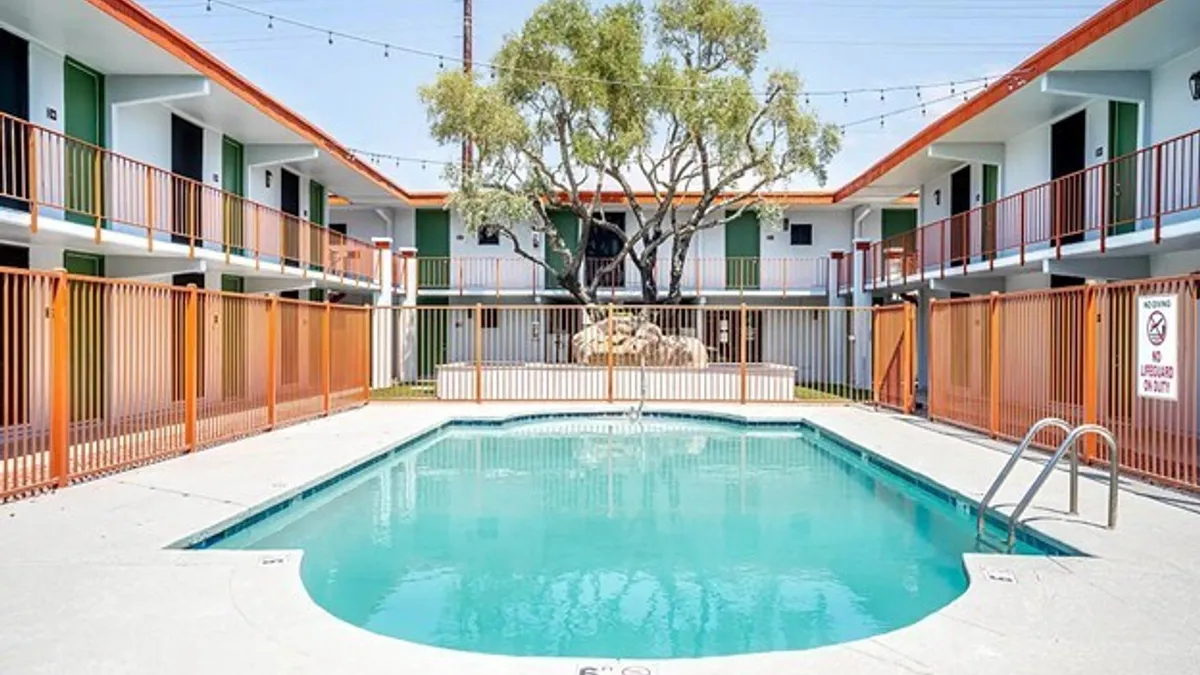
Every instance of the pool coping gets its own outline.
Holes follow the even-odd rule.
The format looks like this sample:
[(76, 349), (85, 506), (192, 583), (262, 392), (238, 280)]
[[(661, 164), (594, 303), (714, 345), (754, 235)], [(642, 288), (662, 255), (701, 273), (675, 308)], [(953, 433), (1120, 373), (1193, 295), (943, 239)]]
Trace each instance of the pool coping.
[[(457, 417), (440, 421), (371, 452), (360, 460), (321, 475), (308, 482), (251, 507), (242, 513), (220, 521), (169, 544), (166, 548), (199, 551), (207, 550), (240, 532), (292, 507), (298, 506), (326, 490), (391, 458), (411, 451), (415, 446), (446, 430), (463, 427), (496, 427), (525, 422), (592, 417), (619, 419), (629, 417), (625, 412), (600, 409), (592, 411), (583, 410), (566, 412), (520, 413), (491, 417)], [(978, 517), (980, 503), (944, 484), (871, 451), (808, 419), (756, 418), (733, 414), (683, 411), (657, 407), (644, 412), (644, 416), (652, 418), (734, 423), (744, 427), (782, 427), (790, 429), (803, 429), (836, 442), (841, 450), (882, 469), (898, 481), (914, 487), (972, 518)], [(1015, 528), (1016, 540), (1036, 548), (1038, 555), (1059, 556), (1085, 556), (1089, 554), (1027, 524), (1020, 524)], [(1002, 530), (1008, 528), (1008, 520), (992, 507), (984, 511), (985, 523)], [(996, 550), (994, 554), (1009, 555), (1006, 551)]]
[[(1081, 480), (1082, 517), (1069, 517), (1047, 503), (1066, 499), (1066, 472), (1055, 472), (1032, 511), (1040, 530), (1091, 556), (1067, 557), (965, 553), (969, 588), (950, 604), (906, 627), (854, 641), (803, 650), (660, 661), (501, 656), (454, 651), (378, 635), (336, 619), (314, 603), (301, 583), (299, 551), (182, 550), (165, 547), (308, 489), (453, 418), (503, 420), (528, 410), (620, 414), (620, 409), (567, 403), (536, 406), (526, 404), (373, 406), (237, 442), (34, 499), (0, 506), (0, 535), (13, 544), (0, 565), (0, 672), (97, 672), (120, 662), (122, 673), (355, 673), (454, 675), (470, 672), (510, 675), (628, 675), (774, 675), (782, 672), (1036, 674), (1055, 672), (1175, 674), (1200, 661), (1200, 604), (1190, 600), (1200, 589), (1200, 499), (1145, 494), (1150, 488), (1133, 480), (1122, 483), (1122, 525), (1115, 532), (1096, 525), (1107, 492), (1100, 481)], [(652, 409), (736, 420), (794, 423), (803, 419), (901, 465), (960, 494), (980, 494), (1012, 447), (915, 419), (854, 406), (683, 405), (659, 408)], [(1001, 490), (998, 506), (1026, 485), (1043, 463), (1035, 456), (1015, 469), (1012, 490)]]

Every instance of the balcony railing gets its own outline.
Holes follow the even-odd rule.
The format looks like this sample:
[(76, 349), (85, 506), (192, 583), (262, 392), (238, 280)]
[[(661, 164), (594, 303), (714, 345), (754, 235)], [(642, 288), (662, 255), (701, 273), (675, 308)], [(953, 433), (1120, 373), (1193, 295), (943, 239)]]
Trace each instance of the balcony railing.
[(376, 282), (379, 278), (373, 246), (284, 212), (10, 116), (0, 113), (0, 207), (30, 212), (30, 230), (37, 232), (39, 216), (59, 216), (95, 231), (95, 241), (100, 242), (106, 231), (144, 236), (148, 251), (165, 242), (187, 246), (190, 256), (199, 248), (255, 261), (256, 268), (272, 266), (299, 268), (306, 276), (341, 277), (350, 282)]
[[(697, 257), (686, 260), (680, 282), (682, 292), (690, 294), (731, 292), (740, 294), (750, 292), (810, 295), (827, 293), (829, 258), (709, 258)], [(440, 257), (421, 257), (416, 259), (419, 289), (462, 294), (494, 293), (499, 294), (532, 293), (560, 289), (559, 284), (541, 267), (523, 258)], [(585, 285), (599, 277), (596, 287), (600, 294), (639, 293), (643, 279), (631, 261), (609, 269), (611, 259), (588, 257), (581, 266), (580, 277)], [(655, 280), (660, 292), (668, 291), (671, 274), (671, 261), (665, 254), (656, 261)]]
[(1096, 241), (1101, 253), (1106, 251), (1110, 238), (1138, 231), (1152, 231), (1153, 242), (1160, 241), (1164, 227), (1200, 216), (1200, 129), (1054, 180), (979, 207), (872, 244), (865, 261), (867, 281), (878, 287), (942, 277), (949, 271), (969, 272), (972, 265), (994, 267), (998, 259), (1017, 256), (1022, 266), (1031, 252), (1060, 257), (1064, 246), (1083, 241)]

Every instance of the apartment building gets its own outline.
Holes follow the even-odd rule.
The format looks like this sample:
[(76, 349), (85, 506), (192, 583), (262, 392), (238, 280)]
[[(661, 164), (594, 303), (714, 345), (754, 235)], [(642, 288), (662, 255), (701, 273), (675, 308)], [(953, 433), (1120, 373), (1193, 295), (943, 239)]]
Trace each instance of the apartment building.
[(369, 239), (355, 239), (329, 220), (329, 195), (334, 192), (362, 203), (403, 203), (407, 194), (330, 137), (136, 4), (127, 0), (22, 0), (0, 4), (0, 265), (19, 268), (56, 269), (95, 276), (161, 281), (206, 288), (320, 299), (330, 290), (335, 300), (366, 304), (379, 297), (390, 282), (391, 252), (377, 250)]
[(1077, 286), (1090, 282), (1160, 277), (1200, 271), (1200, 64), (1200, 4), (1187, 0), (1118, 0), (1020, 64), (990, 88), (922, 131), (836, 193), (837, 202), (919, 193), (919, 226), (884, 238), (857, 252), (854, 266), (861, 269), (862, 293), (887, 298), (903, 293), (918, 302), (918, 379), (925, 383), (927, 366), (925, 338), (929, 299), (979, 294)]

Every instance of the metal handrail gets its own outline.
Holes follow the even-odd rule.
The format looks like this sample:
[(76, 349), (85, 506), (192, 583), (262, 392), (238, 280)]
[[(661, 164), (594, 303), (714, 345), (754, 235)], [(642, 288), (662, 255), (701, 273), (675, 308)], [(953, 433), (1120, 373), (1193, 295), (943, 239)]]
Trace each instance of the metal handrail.
[(1015, 543), (1015, 529), (1020, 518), (1068, 448), (1072, 449), (1072, 503), (1071, 514), (1077, 514), (1077, 490), (1076, 485), (1078, 469), (1078, 452), (1075, 447), (1079, 438), (1088, 434), (1099, 435), (1109, 446), (1110, 481), (1109, 494), (1108, 528), (1115, 528), (1116, 522), (1118, 494), (1119, 463), (1117, 459), (1117, 443), (1111, 432), (1102, 426), (1094, 424), (1079, 425), (1068, 434), (1009, 517), (1008, 545), (1011, 550)]
[[(1072, 431), (1072, 426), (1067, 422), (1059, 418), (1047, 417), (1038, 421), (1031, 426), (1022, 441), (1016, 448), (980, 503), (977, 512), (977, 535), (982, 537), (984, 530), (985, 511), (992, 500), (1024, 452), (1031, 444), (1037, 433), (1049, 426), (1055, 426), (1061, 429), (1069, 435)], [(1077, 462), (1073, 465), (1076, 469), (1072, 474), (1072, 487), (1071, 491), (1072, 513), (1077, 508)]]

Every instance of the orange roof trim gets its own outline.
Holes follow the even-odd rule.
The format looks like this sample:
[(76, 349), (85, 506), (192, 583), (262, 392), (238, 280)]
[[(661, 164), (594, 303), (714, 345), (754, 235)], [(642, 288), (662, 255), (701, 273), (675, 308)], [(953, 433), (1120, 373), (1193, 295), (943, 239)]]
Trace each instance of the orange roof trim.
[[(1163, 0), (1117, 0), (1052, 43), (1041, 49), (977, 96), (964, 103), (920, 132), (835, 193), (834, 200), (840, 202), (866, 187), (933, 142), (1000, 102), (1025, 85), (1160, 3)], [(1024, 83), (1010, 91), (1007, 84), (1012, 76), (1024, 77)]]
[[(818, 205), (830, 205), (834, 203), (834, 193), (830, 191), (798, 191), (767, 193), (767, 199), (793, 206)], [(448, 194), (445, 190), (410, 193), (410, 204), (419, 207), (442, 207)], [(626, 203), (625, 193), (618, 191), (609, 191), (601, 193), (601, 202), (605, 204)], [(675, 203), (682, 205), (695, 204), (701, 195), (695, 192), (678, 195)], [(639, 203), (646, 205), (655, 205), (657, 201), (653, 193), (648, 191), (635, 192)], [(585, 191), (580, 193), (582, 200), (591, 201), (594, 193)]]
[(271, 97), (214, 56), (131, 0), (86, 0), (92, 5), (120, 22), (254, 106), (281, 124), (309, 140), (350, 168), (367, 177), (393, 195), (405, 201), (411, 201), (409, 194), (385, 176), (355, 156), (330, 135)]

